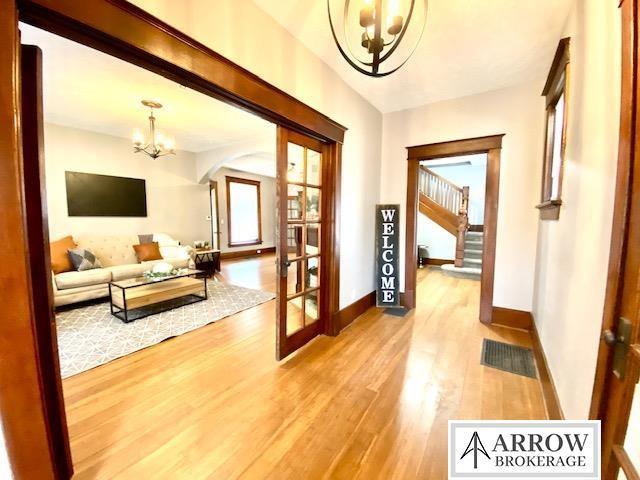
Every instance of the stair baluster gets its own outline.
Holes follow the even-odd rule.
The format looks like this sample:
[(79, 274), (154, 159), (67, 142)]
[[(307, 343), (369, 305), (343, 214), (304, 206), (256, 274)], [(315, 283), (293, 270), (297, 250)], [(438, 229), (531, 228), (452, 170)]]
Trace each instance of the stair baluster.
[(421, 165), (419, 173), (419, 193), (439, 206), (432, 206), (431, 210), (440, 208), (438, 216), (439, 223), (451, 233), (456, 236), (456, 244), (455, 267), (463, 267), (465, 239), (469, 226), (469, 186), (460, 187), (440, 176), (426, 167)]

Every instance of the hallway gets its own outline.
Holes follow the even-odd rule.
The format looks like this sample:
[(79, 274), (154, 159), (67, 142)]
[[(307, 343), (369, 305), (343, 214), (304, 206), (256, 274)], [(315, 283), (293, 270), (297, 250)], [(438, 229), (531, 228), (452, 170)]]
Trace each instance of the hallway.
[[(538, 419), (546, 417), (539, 382), (479, 365), (483, 337), (531, 346), (528, 332), (483, 326), (477, 320), (480, 282), (443, 276), (439, 269), (431, 268), (418, 271), (418, 307), (404, 318), (392, 317), (372, 308), (337, 338), (321, 337), (280, 364), (274, 360), (274, 301), (63, 381), (77, 479), (143, 478), (153, 471), (153, 478), (247, 478), (446, 479), (447, 423), (451, 418)], [(244, 264), (240, 260), (222, 267), (226, 277)]]

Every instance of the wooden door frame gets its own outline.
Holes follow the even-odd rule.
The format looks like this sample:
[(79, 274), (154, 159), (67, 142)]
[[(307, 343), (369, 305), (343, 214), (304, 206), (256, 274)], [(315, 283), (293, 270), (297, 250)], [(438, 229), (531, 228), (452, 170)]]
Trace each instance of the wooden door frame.
[(485, 324), (492, 324), (493, 310), (493, 299), (497, 221), (499, 190), (500, 164), (503, 134), (497, 135), (444, 142), (408, 147), (407, 170), (407, 199), (405, 251), (405, 288), (403, 296), (403, 304), (408, 310), (416, 307), (417, 257), (417, 241), (418, 187), (420, 161), (440, 158), (483, 153), (487, 154), (486, 182), (484, 221), (484, 241), (482, 259), (480, 313), (479, 318)]
[[(216, 181), (210, 180), (209, 184), (210, 196), (210, 209), (212, 218), (211, 222), (212, 242), (212, 248), (214, 248), (214, 235), (215, 235), (217, 242), (217, 249), (221, 251), (221, 237), (219, 217), (219, 207), (218, 182)], [(216, 231), (214, 234), (213, 218), (214, 213), (211, 199), (215, 199), (215, 203), (216, 209), (215, 213), (216, 225)]]
[[(639, 265), (640, 251), (638, 244), (640, 233), (637, 223), (639, 214), (634, 207), (640, 197), (640, 125), (638, 121), (640, 106), (638, 95), (640, 68), (638, 63), (640, 55), (640, 28), (638, 0), (620, 0), (621, 20), (621, 100), (617, 168), (609, 262), (601, 331), (610, 330), (615, 332), (617, 320), (623, 307), (623, 288), (625, 284), (636, 285), (640, 277)], [(619, 465), (631, 477), (628, 458), (614, 446), (623, 444), (627, 425), (622, 428), (622, 418), (628, 418), (634, 393), (617, 389), (614, 396), (612, 377), (613, 349), (600, 339), (589, 417), (602, 421), (602, 466), (603, 478), (612, 478)], [(639, 352), (632, 352), (627, 361), (627, 377), (638, 377)], [(631, 344), (640, 342), (640, 329), (636, 316), (635, 320), (636, 327), (631, 339)], [(616, 408), (610, 408), (609, 402), (613, 402)], [(617, 428), (607, 428), (607, 423)], [(637, 268), (627, 269), (628, 264)], [(637, 307), (632, 309), (637, 314)]]
[(52, 351), (43, 352), (35, 327), (34, 281), (31, 274), (32, 266), (47, 253), (44, 245), (36, 252), (29, 243), (27, 234), (22, 142), (23, 132), (22, 125), (19, 20), (109, 54), (164, 76), (188, 87), (257, 115), (274, 123), (311, 136), (326, 143), (328, 155), (325, 163), (330, 181), (324, 197), (332, 200), (327, 234), (332, 240), (326, 252), (325, 264), (331, 279), (327, 292), (331, 313), (327, 319), (325, 334), (332, 335), (339, 333), (339, 231), (341, 148), (346, 128), (139, 8), (122, 0), (94, 0), (87, 2), (72, 0), (5, 0), (0, 3), (0, 125), (0, 183), (3, 194), (0, 198), (0, 238), (6, 250), (5, 273), (0, 279), (0, 299), (7, 307), (0, 328), (0, 350), (3, 354), (0, 372), (0, 406), (3, 432), (13, 474), (16, 478), (69, 479), (69, 473), (56, 462), (55, 451), (61, 445), (68, 449), (68, 437), (55, 429), (55, 425), (65, 421), (63, 411), (60, 415), (47, 405), (63, 404), (59, 368), (56, 374), (56, 392), (46, 388), (44, 359), (51, 357)]

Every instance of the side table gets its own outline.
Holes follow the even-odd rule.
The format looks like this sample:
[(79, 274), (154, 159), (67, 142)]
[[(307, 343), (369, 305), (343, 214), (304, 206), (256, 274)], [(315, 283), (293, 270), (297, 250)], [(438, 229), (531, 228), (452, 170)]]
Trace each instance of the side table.
[(220, 250), (208, 249), (195, 249), (195, 256), (194, 260), (196, 269), (204, 271), (209, 276), (213, 276), (215, 273), (220, 271)]

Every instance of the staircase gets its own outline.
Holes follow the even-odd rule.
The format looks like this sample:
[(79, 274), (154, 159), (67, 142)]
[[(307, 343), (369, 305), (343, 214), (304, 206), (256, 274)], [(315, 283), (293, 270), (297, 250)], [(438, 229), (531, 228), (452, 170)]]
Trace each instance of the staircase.
[(483, 231), (469, 231), (468, 211), (469, 207), (469, 187), (460, 187), (421, 165), (419, 175), (419, 211), (447, 231), (456, 237), (456, 252), (454, 264), (446, 264), (441, 267), (444, 272), (452, 276), (467, 278), (480, 279), (482, 265)]

